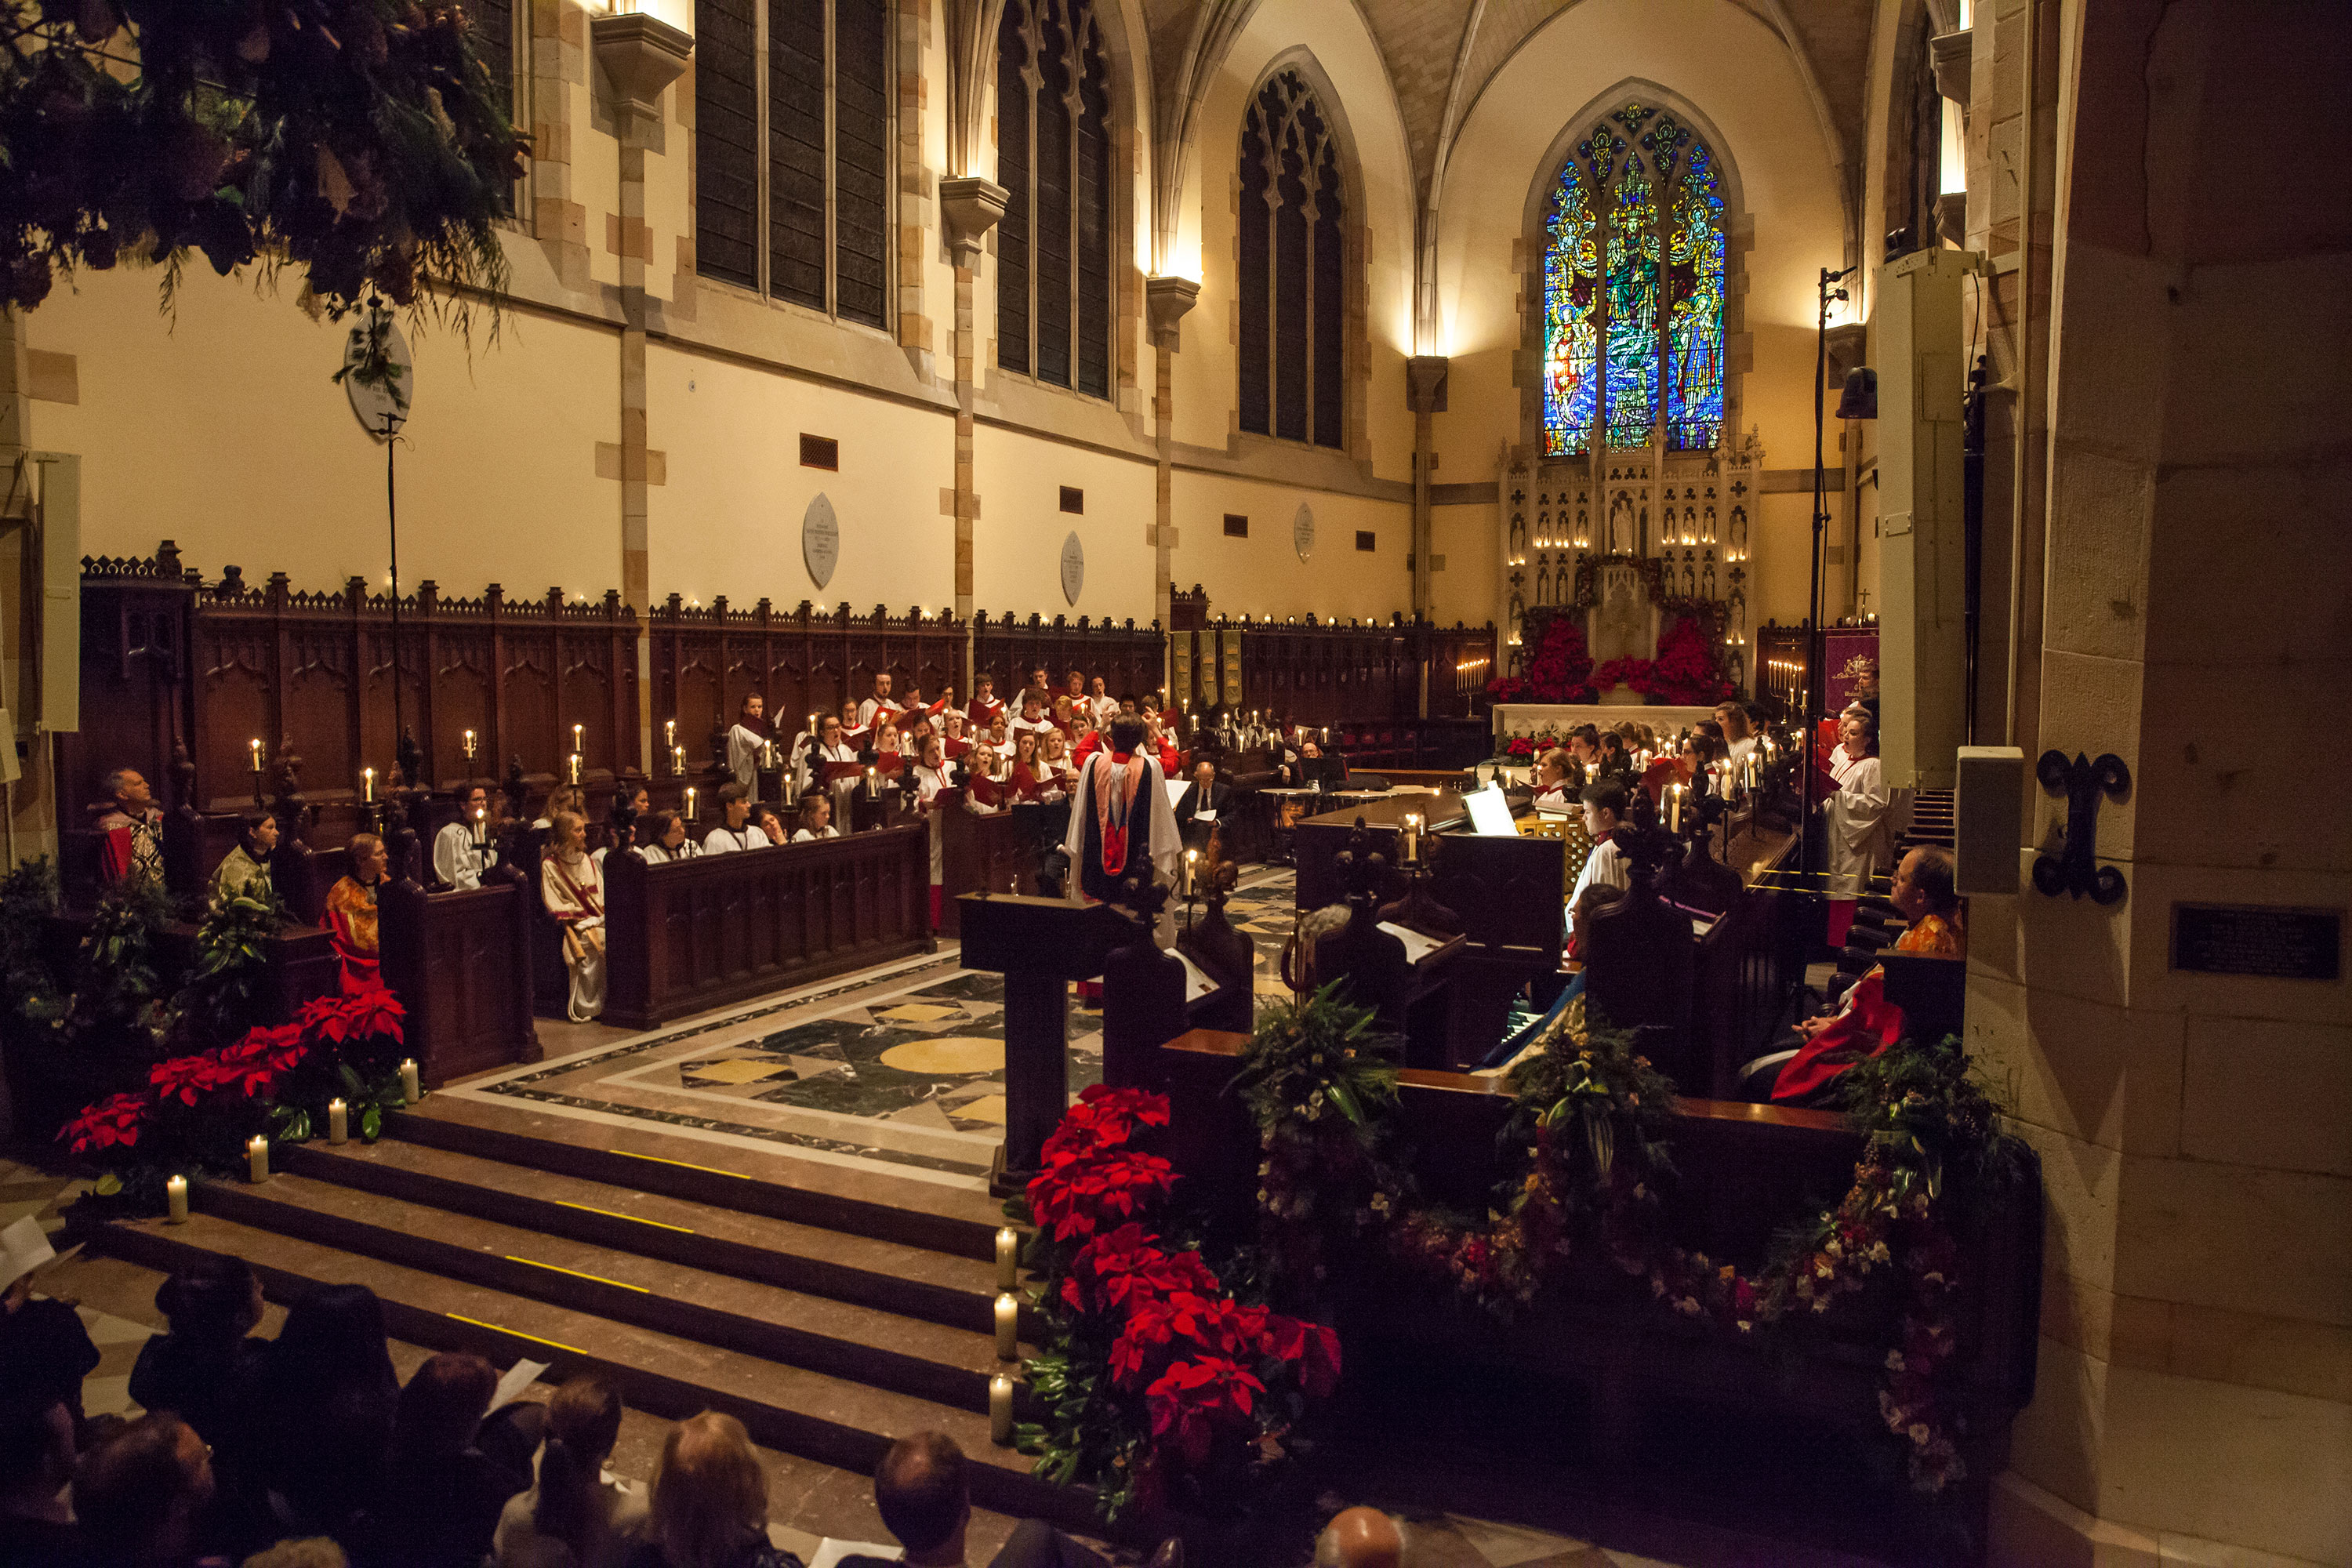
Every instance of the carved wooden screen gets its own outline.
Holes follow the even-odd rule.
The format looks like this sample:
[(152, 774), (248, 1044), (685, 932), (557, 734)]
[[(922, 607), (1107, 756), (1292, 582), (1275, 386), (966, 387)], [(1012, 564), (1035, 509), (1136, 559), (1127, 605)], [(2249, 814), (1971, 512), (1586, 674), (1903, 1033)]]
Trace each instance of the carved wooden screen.
[(1031, 672), (1041, 666), (1048, 670), (1055, 689), (1059, 691), (1069, 669), (1077, 668), (1089, 679), (1101, 676), (1110, 695), (1145, 697), (1162, 687), (1167, 637), (1156, 624), (1140, 627), (1131, 620), (1121, 623), (1032, 616), (1024, 620), (1009, 616), (992, 617), (983, 612), (974, 618), (974, 669), (993, 675), (997, 695), (1007, 700), (1027, 684)]
[(961, 680), (964, 626), (950, 616), (925, 616), (918, 610), (895, 617), (878, 605), (873, 616), (853, 616), (846, 605), (823, 612), (804, 601), (796, 610), (778, 612), (764, 599), (750, 610), (729, 610), (723, 597), (706, 608), (688, 606), (675, 595), (651, 616), (654, 724), (657, 749), (671, 722), (693, 768), (705, 764), (748, 693), (761, 694), (772, 724), (788, 737), (814, 712), (837, 711), (843, 702), (870, 695), (875, 674), (888, 672), (899, 695), (918, 684), (928, 700)]

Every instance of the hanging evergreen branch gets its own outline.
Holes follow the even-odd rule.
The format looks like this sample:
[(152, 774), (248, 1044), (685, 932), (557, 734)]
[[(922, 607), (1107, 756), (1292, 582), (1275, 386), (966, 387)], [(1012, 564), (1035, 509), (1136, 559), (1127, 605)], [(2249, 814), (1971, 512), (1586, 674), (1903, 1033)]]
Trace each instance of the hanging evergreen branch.
[(268, 275), (286, 263), (303, 268), (307, 293), (338, 321), (374, 294), (469, 329), (469, 290), (496, 295), (508, 278), (496, 225), (509, 215), (526, 146), (508, 119), (506, 85), (492, 80), (460, 6), (403, 0), (0, 0), (0, 306), (29, 310), (46, 299), (57, 273), (136, 260), (163, 266), (165, 308), (192, 250), (225, 277), (257, 261)]

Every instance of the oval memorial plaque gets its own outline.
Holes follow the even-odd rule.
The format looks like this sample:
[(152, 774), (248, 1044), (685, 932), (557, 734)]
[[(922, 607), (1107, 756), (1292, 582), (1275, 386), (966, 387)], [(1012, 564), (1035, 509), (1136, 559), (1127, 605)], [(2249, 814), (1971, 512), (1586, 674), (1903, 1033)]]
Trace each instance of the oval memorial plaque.
[(1294, 546), (1300, 560), (1304, 562), (1310, 555), (1315, 541), (1315, 521), (1310, 507), (1302, 502), (1294, 520)]
[(809, 504), (804, 513), (803, 543), (804, 564), (816, 588), (823, 591), (827, 585), (837, 563), (839, 552), (839, 528), (833, 505), (823, 492), (819, 492)]
[(1066, 538), (1060, 553), (1060, 569), (1061, 584), (1067, 603), (1074, 606), (1082, 590), (1085, 573), (1085, 560), (1082, 543), (1076, 531), (1071, 531)]

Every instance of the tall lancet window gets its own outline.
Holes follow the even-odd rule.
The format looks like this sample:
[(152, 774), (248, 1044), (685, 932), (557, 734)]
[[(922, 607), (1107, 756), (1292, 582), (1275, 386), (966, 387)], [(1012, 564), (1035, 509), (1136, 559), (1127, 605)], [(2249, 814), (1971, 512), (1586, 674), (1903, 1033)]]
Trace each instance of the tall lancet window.
[(1271, 78), (1250, 104), (1244, 125), (1240, 158), (1239, 409), (1242, 430), (1335, 447), (1343, 446), (1344, 198), (1337, 148), (1329, 119), (1298, 72), (1286, 69)]
[(1111, 353), (1111, 163), (1109, 75), (1097, 25), (1089, 0), (1007, 0), (1000, 29), (998, 91), (999, 181), (1011, 195), (997, 233), (998, 319), (997, 362), (1001, 367), (1097, 396), (1109, 396)]
[(1708, 146), (1672, 113), (1632, 102), (1601, 119), (1574, 147), (1560, 173), (1547, 212), (1544, 286), (1544, 421), (1547, 456), (1588, 454), (1597, 436), (1611, 448), (1647, 447), (1662, 427), (1669, 450), (1707, 450), (1720, 444), (1725, 420), (1724, 308), (1727, 254), (1725, 205), (1719, 167)]

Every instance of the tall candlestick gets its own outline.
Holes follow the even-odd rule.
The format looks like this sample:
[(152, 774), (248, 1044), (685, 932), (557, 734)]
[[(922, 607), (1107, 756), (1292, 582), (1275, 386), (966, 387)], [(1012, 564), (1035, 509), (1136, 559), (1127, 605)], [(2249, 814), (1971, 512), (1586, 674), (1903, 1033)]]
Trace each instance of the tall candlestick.
[(375, 770), (371, 766), (362, 768), (362, 774), (363, 803), (373, 804), (374, 796)]
[(878, 775), (877, 768), (869, 767), (867, 771), (866, 784), (866, 792), (869, 799), (878, 796)]
[(488, 840), (487, 830), (487, 809), (477, 809), (473, 815), (472, 834), (473, 842), (478, 847), (486, 845)]
[(329, 1141), (331, 1144), (341, 1145), (348, 1142), (348, 1111), (345, 1100), (336, 1097), (329, 1101)]
[(255, 739), (249, 742), (251, 772), (257, 776), (264, 772), (263, 745), (260, 740)]
[(1000, 1227), (995, 1236), (995, 1255), (998, 1286), (1001, 1291), (1011, 1291), (1017, 1286), (1020, 1247), (1019, 1233), (1011, 1227)]
[(568, 767), (568, 783), (577, 785), (581, 781), (582, 755), (576, 751), (570, 754), (567, 760)]
[(1013, 1381), (1001, 1373), (992, 1379), (990, 1386), (990, 1419), (992, 1442), (997, 1447), (1010, 1447), (1013, 1440)]
[(268, 1142), (266, 1136), (257, 1134), (247, 1142), (247, 1150), (248, 1160), (248, 1178), (251, 1183), (258, 1184), (266, 1182), (269, 1178), (268, 1157)]
[(413, 1105), (420, 1101), (423, 1096), (420, 1082), (418, 1065), (413, 1058), (400, 1062), (399, 1072), (405, 1103)]
[(175, 1224), (185, 1224), (189, 1210), (189, 1189), (186, 1177), (175, 1174), (169, 1177), (166, 1184), (167, 1205), (167, 1223)]
[(686, 772), (686, 750), (681, 746), (673, 745), (671, 749), (672, 771), (674, 776), (682, 776)]
[(1006, 1291), (996, 1298), (993, 1310), (997, 1356), (1000, 1360), (1008, 1362), (1019, 1359), (1017, 1331), (1017, 1299)]
[(463, 731), (461, 750), (464, 756), (470, 762), (478, 755), (478, 742), (476, 731), (468, 729)]
[(573, 752), (584, 753), (584, 724), (576, 723), (572, 726)]
[(1194, 895), (1199, 853), (1197, 849), (1187, 849), (1183, 881), (1182, 895), (1189, 900)]
[(685, 818), (689, 823), (698, 822), (698, 790), (693, 786), (687, 786), (684, 796)]
[(674, 749), (676, 745), (676, 721), (672, 719), (665, 721), (665, 745)]

